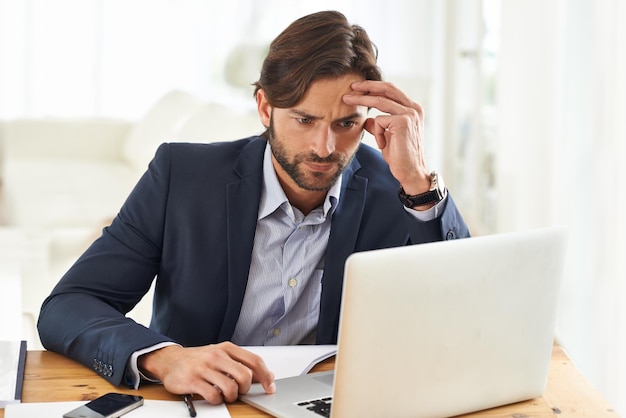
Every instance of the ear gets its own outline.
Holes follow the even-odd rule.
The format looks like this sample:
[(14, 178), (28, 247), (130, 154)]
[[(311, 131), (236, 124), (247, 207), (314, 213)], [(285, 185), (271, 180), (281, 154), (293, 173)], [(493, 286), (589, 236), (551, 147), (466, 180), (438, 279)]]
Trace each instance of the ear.
[(270, 120), (272, 107), (267, 100), (265, 93), (263, 89), (259, 89), (256, 94), (257, 109), (261, 122), (267, 129), (270, 125)]

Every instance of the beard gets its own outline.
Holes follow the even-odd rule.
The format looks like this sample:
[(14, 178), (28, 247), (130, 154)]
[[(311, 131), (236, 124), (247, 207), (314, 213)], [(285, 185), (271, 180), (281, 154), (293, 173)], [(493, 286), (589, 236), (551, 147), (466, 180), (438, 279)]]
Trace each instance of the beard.
[[(354, 157), (355, 153), (349, 155), (337, 153), (332, 153), (326, 157), (321, 157), (313, 152), (306, 152), (300, 153), (290, 156), (286, 150), (284, 144), (284, 139), (280, 139), (276, 137), (273, 124), (273, 118), (270, 118), (270, 122), (268, 130), (269, 143), (273, 156), (281, 167), (294, 182), (301, 188), (308, 191), (328, 191), (332, 186), (343, 173)], [(308, 171), (304, 165), (305, 162), (322, 163), (332, 163), (336, 164), (336, 169), (333, 173), (314, 172)]]

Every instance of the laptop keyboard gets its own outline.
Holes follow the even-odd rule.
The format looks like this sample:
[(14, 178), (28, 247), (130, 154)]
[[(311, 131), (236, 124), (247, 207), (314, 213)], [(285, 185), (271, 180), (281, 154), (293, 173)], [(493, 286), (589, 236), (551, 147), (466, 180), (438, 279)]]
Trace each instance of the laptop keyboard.
[(321, 416), (326, 417), (330, 417), (330, 413), (332, 402), (332, 397), (326, 397), (322, 398), (308, 401), (300, 402), (297, 405), (316, 413)]

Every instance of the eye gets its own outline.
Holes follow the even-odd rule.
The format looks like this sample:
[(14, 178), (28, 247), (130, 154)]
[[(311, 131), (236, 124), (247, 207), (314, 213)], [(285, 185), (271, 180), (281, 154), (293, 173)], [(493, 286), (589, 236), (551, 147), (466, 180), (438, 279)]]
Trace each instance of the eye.
[(355, 121), (348, 120), (340, 122), (340, 126), (343, 128), (344, 128), (348, 129), (353, 127), (356, 126), (356, 122)]
[(302, 117), (298, 118), (295, 119), (299, 122), (298, 123), (305, 125), (310, 124), (314, 121), (310, 118)]

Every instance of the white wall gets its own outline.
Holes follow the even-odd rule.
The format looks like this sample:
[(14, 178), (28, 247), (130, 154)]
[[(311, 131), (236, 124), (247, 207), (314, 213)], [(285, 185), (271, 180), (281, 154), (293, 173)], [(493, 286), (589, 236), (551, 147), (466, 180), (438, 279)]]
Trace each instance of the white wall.
[(626, 292), (622, 269), (625, 230), (626, 173), (623, 168), (626, 98), (626, 3), (616, 0), (591, 1), (583, 0), (544, 1), (540, 0), (508, 0), (502, 2), (502, 34), (499, 95), (500, 125), (498, 156), (498, 224), (500, 230), (513, 230), (555, 224), (566, 225), (570, 231), (569, 251), (557, 333), (559, 341), (586, 376), (602, 391), (621, 414), (626, 414), (626, 314)]

